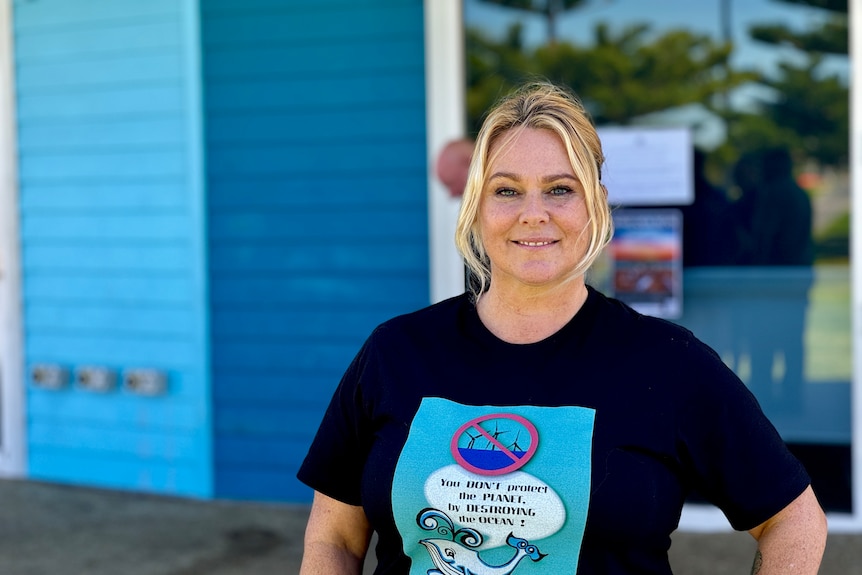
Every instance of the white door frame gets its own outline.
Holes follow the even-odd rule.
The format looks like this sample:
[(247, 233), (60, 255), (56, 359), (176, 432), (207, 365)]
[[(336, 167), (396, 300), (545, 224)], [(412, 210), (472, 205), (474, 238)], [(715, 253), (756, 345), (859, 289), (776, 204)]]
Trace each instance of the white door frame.
[(460, 200), (451, 196), (443, 185), (436, 179), (434, 167), (438, 153), (447, 142), (464, 137), (466, 112), (465, 87), (465, 63), (463, 39), (463, 12), (461, 0), (425, 0), (424, 5), (427, 159), (428, 173), (428, 208), (430, 275), (430, 300), (436, 302), (464, 292), (464, 266), (454, 244), (455, 227)]
[(18, 229), (18, 202), (14, 70), (11, 0), (0, 0), (0, 476), (21, 476), (25, 472), (23, 357), (22, 337), (20, 255)]
[[(853, 377), (851, 385), (851, 463), (853, 511), (848, 521), (848, 527), (862, 532), (862, 261), (856, 261), (862, 257), (862, 223), (858, 217), (851, 217), (851, 276)], [(848, 2), (851, 70), (850, 97), (851, 118), (850, 141), (851, 208), (851, 214), (860, 214), (862, 209), (862, 84), (857, 83), (862, 77), (862, 10), (857, 2)], [(836, 523), (832, 519), (830, 526)]]

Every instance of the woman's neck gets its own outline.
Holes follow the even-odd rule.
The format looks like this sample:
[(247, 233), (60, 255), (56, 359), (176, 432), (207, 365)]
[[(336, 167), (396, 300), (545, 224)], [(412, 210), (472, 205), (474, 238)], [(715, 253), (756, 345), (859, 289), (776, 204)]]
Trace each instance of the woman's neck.
[(582, 307), (587, 298), (587, 289), (582, 281), (572, 281), (548, 291), (534, 291), (526, 295), (522, 292), (516, 293), (497, 288), (492, 284), (488, 291), (481, 295), (477, 303), (477, 311), (484, 326), (496, 336), (506, 342), (519, 344), (534, 343), (550, 337), (568, 323)]

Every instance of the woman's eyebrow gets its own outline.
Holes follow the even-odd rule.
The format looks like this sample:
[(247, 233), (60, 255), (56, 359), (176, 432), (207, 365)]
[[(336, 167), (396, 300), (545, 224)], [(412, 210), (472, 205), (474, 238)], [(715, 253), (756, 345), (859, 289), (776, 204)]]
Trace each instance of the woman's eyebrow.
[(548, 183), (560, 180), (571, 180), (575, 182), (579, 182), (577, 177), (569, 173), (563, 173), (559, 174), (550, 175), (543, 177), (541, 181), (544, 183)]
[[(544, 183), (567, 179), (577, 182), (579, 181), (577, 177), (569, 173), (563, 173), (559, 174), (553, 174), (541, 177), (541, 181)], [(490, 181), (498, 178), (507, 179), (518, 181), (522, 180), (521, 176), (515, 173), (509, 172), (496, 172), (487, 179)]]
[(505, 179), (509, 179), (519, 181), (521, 180), (521, 177), (517, 174), (510, 172), (496, 172), (488, 178), (489, 181), (500, 178)]

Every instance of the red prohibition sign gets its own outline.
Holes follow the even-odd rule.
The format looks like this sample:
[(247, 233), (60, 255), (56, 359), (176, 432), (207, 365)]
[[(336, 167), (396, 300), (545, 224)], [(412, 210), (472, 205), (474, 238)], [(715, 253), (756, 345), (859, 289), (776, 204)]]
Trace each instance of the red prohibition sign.
[[(458, 428), (451, 440), (451, 453), (459, 465), (465, 469), (480, 475), (493, 476), (510, 473), (524, 466), (536, 452), (538, 445), (538, 433), (536, 427), (524, 417), (509, 413), (495, 413), (474, 418)], [(494, 421), (494, 431), (490, 432), (480, 424), (489, 421)], [(518, 442), (529, 443), (525, 450)], [(505, 440), (501, 440), (502, 434), (510, 434)], [(520, 436), (523, 431), (527, 437)], [(481, 441), (481, 445), (476, 445), (477, 441)], [(501, 431), (500, 424), (504, 426)]]

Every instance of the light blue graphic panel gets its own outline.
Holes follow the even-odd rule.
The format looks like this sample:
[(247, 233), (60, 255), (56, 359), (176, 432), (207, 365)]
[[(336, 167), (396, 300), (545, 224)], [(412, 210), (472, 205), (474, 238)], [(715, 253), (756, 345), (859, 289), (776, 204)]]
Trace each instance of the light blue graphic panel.
[(404, 543), (404, 551), (412, 560), (411, 574), (422, 575), (433, 572), (510, 573), (527, 564), (541, 562), (541, 573), (575, 573), (587, 516), (590, 493), (592, 440), (595, 411), (583, 407), (468, 406), (437, 398), (425, 398), (412, 424), (408, 438), (397, 465), (392, 494), (393, 513)]

